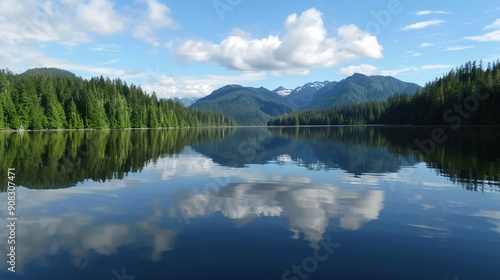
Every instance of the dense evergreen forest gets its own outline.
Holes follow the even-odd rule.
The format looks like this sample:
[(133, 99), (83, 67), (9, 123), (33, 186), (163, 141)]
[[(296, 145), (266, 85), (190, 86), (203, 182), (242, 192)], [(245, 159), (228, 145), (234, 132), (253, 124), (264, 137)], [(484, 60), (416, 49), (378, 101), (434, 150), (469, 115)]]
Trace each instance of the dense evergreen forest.
[(353, 105), (333, 108), (326, 110), (315, 110), (291, 113), (272, 118), (267, 125), (343, 125), (366, 124), (425, 125), (450, 125), (457, 127), (463, 124), (500, 124), (500, 62), (498, 61), (489, 64), (485, 67), (481, 63), (469, 62), (451, 71), (443, 77), (428, 83), (414, 95), (397, 94), (391, 97), (386, 101), (374, 101)]
[(149, 96), (140, 87), (133, 84), (129, 85), (119, 79), (110, 80), (109, 78), (97, 77), (86, 80), (66, 71), (52, 68), (31, 69), (21, 74), (14, 74), (7, 70), (0, 70), (0, 129), (17, 129), (21, 127), (28, 129), (60, 129), (141, 128), (176, 127), (195, 126), (214, 126), (235, 125), (235, 121), (220, 114), (185, 108), (182, 104), (171, 100), (159, 99), (154, 92)]

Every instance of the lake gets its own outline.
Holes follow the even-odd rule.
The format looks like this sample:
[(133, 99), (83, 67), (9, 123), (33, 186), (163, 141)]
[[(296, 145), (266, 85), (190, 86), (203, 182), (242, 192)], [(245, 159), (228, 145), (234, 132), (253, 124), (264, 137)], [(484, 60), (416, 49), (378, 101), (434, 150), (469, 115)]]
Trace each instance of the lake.
[[(104, 280), (187, 279), (386, 279), (422, 279), (431, 280), (500, 279), (500, 144), (500, 127), (434, 128), (345, 126), (341, 127), (241, 128), (42, 132), (0, 133), (1, 182), (0, 215), (4, 229), (8, 227), (8, 180), (17, 185), (15, 196), (15, 231), (0, 230), (0, 279), (100, 279)], [(15, 240), (15, 272), (10, 271), (8, 242), (13, 233)]]

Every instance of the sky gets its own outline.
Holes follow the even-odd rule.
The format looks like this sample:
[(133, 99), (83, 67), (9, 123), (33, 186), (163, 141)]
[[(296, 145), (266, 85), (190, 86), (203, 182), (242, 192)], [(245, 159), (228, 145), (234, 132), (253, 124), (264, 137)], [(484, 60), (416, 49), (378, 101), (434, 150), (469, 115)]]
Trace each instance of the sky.
[(19, 73), (34, 67), (55, 67), (71, 71), (84, 78), (99, 76), (117, 78), (140, 86), (149, 93), (155, 92), (159, 97), (202, 97), (227, 84), (239, 84), (244, 86), (265, 87), (272, 90), (280, 86), (292, 89), (312, 81), (338, 81), (356, 73), (390, 76), (422, 85), (444, 74), (468, 61), (481, 60), (486, 64), (500, 58), (500, 2), (490, 0), (462, 1), (371, 0), (331, 1), (321, 0), (182, 0), (1, 0), (0, 5), (0, 68)]

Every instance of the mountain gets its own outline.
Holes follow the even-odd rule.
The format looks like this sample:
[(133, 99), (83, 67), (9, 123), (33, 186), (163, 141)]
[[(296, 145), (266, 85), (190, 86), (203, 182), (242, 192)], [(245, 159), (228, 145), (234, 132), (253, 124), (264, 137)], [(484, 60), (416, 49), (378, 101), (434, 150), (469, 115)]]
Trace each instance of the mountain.
[(329, 84), (329, 88), (325, 87), (317, 91), (311, 99), (310, 103), (299, 109), (325, 109), (337, 106), (357, 104), (369, 101), (382, 101), (386, 100), (391, 96), (397, 93), (408, 94), (414, 94), (421, 88), (418, 84), (404, 82), (393, 77), (385, 76), (368, 76), (357, 73), (333, 85)]
[(28, 70), (21, 74), (21, 75), (26, 76), (31, 76), (43, 74), (44, 75), (48, 75), (54, 77), (77, 78), (75, 74), (69, 71), (61, 69), (55, 68), (34, 68)]
[(276, 93), (262, 87), (261, 88), (245, 87), (238, 85), (227, 85), (213, 92), (209, 95), (200, 99), (190, 106), (192, 108), (207, 111), (213, 111), (223, 113), (227, 116), (233, 117), (239, 125), (266, 125), (270, 117), (275, 116), (293, 111), (292, 105), (281, 96)]
[(272, 91), (262, 88), (245, 87), (238, 85), (228, 85), (195, 102), (191, 107), (211, 111), (219, 112), (232, 117), (241, 125), (265, 125), (271, 117), (287, 113), (295, 110), (324, 109), (338, 106), (362, 103), (367, 101), (386, 100), (396, 93), (414, 93), (421, 87), (416, 84), (404, 82), (392, 77), (384, 76), (366, 76), (362, 74), (355, 74), (339, 82), (322, 81), (311, 82), (291, 90), (279, 87)]
[(293, 90), (292, 89), (288, 89), (281, 86), (272, 91), (273, 92), (279, 95), (284, 97), (289, 95)]
[(196, 98), (192, 97), (193, 98), (185, 97), (174, 97), (173, 100), (181, 103), (185, 107), (189, 107), (196, 102), (200, 98)]
[(311, 101), (314, 94), (319, 90), (320, 90), (327, 85), (333, 84), (333, 85), (337, 82), (322, 81), (324, 82), (315, 81), (317, 82), (312, 82), (296, 88), (289, 93), (285, 98), (293, 105), (295, 109), (299, 108), (305, 104), (309, 104)]

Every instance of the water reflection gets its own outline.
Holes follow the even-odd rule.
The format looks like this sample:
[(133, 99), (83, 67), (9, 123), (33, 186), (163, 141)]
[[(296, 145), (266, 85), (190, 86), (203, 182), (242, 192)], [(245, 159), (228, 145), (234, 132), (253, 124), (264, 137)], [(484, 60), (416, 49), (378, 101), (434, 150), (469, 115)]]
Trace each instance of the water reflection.
[[(311, 277), (319, 279), (373, 279), (375, 275), (385, 279), (403, 279), (409, 271), (415, 271), (414, 279), (437, 279), (443, 275), (458, 275), (459, 279), (497, 279), (494, 263), (498, 258), (500, 225), (498, 186), (498, 148), (490, 147), (497, 132), (474, 129), (455, 133), (461, 144), (473, 145), (459, 150), (455, 141), (437, 146), (434, 154), (425, 155), (413, 146), (412, 140), (426, 135), (426, 129), (395, 129), (380, 127), (272, 129), (260, 128), (215, 130), (105, 131), (25, 134), (22, 139), (13, 134), (0, 134), (0, 153), (17, 169), (19, 214), (18, 241), (18, 277), (22, 279), (60, 279), (64, 275), (72, 279), (112, 279), (110, 271), (125, 268), (139, 279), (202, 279), (280, 279), (283, 272), (311, 255), (315, 247), (328, 236), (342, 245)], [(491, 189), (490, 193), (468, 192), (456, 187), (457, 183), (469, 190)], [(7, 209), (6, 193), (0, 193), (0, 208)], [(5, 254), (0, 256), (0, 273), (6, 270)], [(473, 133), (488, 136), (474, 142)], [(6, 231), (0, 231), (0, 241), (7, 240)], [(10, 275), (0, 274), (1, 279), (12, 279)], [(0, 211), (0, 219), (7, 219)]]
[[(174, 241), (177, 234), (177, 229), (163, 224), (164, 216), (163, 210), (157, 202), (152, 205), (141, 205), (152, 210), (147, 210), (147, 215), (141, 216), (137, 219), (128, 219), (121, 221), (116, 218), (125, 215), (130, 215), (130, 210), (118, 215), (114, 210), (114, 205), (92, 207), (84, 211), (73, 209), (68, 213), (62, 215), (43, 210), (38, 207), (23, 210), (31, 214), (21, 216), (18, 223), (17, 245), (17, 271), (22, 274), (28, 265), (51, 266), (58, 265), (52, 262), (61, 254), (68, 255), (72, 264), (76, 267), (87, 270), (91, 264), (90, 261), (95, 259), (96, 255), (103, 256), (117, 256), (123, 248), (132, 248), (136, 247), (147, 248), (142, 253), (144, 258), (153, 261), (161, 261), (163, 253), (174, 248)], [(69, 201), (79, 204), (78, 197), (67, 197)], [(131, 207), (131, 200), (125, 202), (126, 207)], [(7, 237), (2, 233), (0, 237), (6, 241)], [(5, 264), (4, 260), (0, 266), (4, 270)], [(46, 210), (48, 205), (44, 203)], [(5, 259), (4, 255), (0, 259)]]
[[(42, 189), (67, 188), (90, 179), (97, 182), (115, 179), (122, 179), (130, 173), (141, 172), (145, 166), (164, 157), (174, 157), (187, 148), (209, 157), (208, 161), (232, 168), (246, 167), (250, 164), (266, 164), (273, 161), (294, 162), (315, 171), (340, 169), (356, 175), (394, 173), (423, 162), (451, 180), (469, 190), (480, 191), (487, 189), (499, 191), (500, 165), (500, 149), (496, 142), (500, 137), (500, 129), (493, 127), (470, 127), (446, 131), (450, 140), (436, 146), (431, 154), (423, 153), (413, 141), (428, 138), (433, 128), (383, 127), (341, 127), (307, 128), (245, 128), (145, 130), (45, 132), (31, 132), (21, 136), (14, 133), (0, 133), (0, 156), (3, 169), (16, 168), (18, 184), (30, 188)], [(176, 167), (165, 167), (165, 179), (169, 176), (168, 171)], [(0, 175), (2, 181), (7, 180), (3, 171)], [(6, 185), (2, 185), (0, 190), (4, 191)]]
[(340, 227), (349, 230), (359, 230), (365, 223), (377, 219), (384, 206), (384, 192), (380, 190), (364, 190), (344, 189), (328, 185), (316, 185), (305, 183), (245, 183), (243, 184), (231, 184), (216, 192), (208, 193), (193, 193), (177, 198), (177, 204), (181, 212), (182, 217), (191, 219), (208, 217), (219, 211), (226, 217), (234, 221), (238, 226), (243, 226), (257, 217), (282, 216), (288, 218), (289, 228), (294, 234), (294, 238), (298, 238), (300, 233), (304, 234), (306, 240), (310, 241), (312, 246), (316, 246), (318, 242), (324, 238), (324, 233), (332, 217), (339, 220)]
[[(122, 179), (130, 172), (139, 172), (147, 165), (155, 162), (160, 158), (176, 155), (187, 146), (198, 142), (226, 136), (231, 134), (234, 128), (207, 129), (197, 128), (195, 129), (136, 130), (108, 130), (86, 131), (48, 132), (35, 132), (25, 133), (22, 137), (16, 133), (0, 133), (0, 163), (5, 171), (9, 168), (16, 168), (17, 184), (30, 188), (43, 189), (50, 189), (72, 187), (89, 179), (98, 182), (115, 179)], [(0, 178), (1, 182), (6, 182), (6, 172), (0, 172)], [(4, 190), (5, 186), (1, 185), (0, 190)]]

